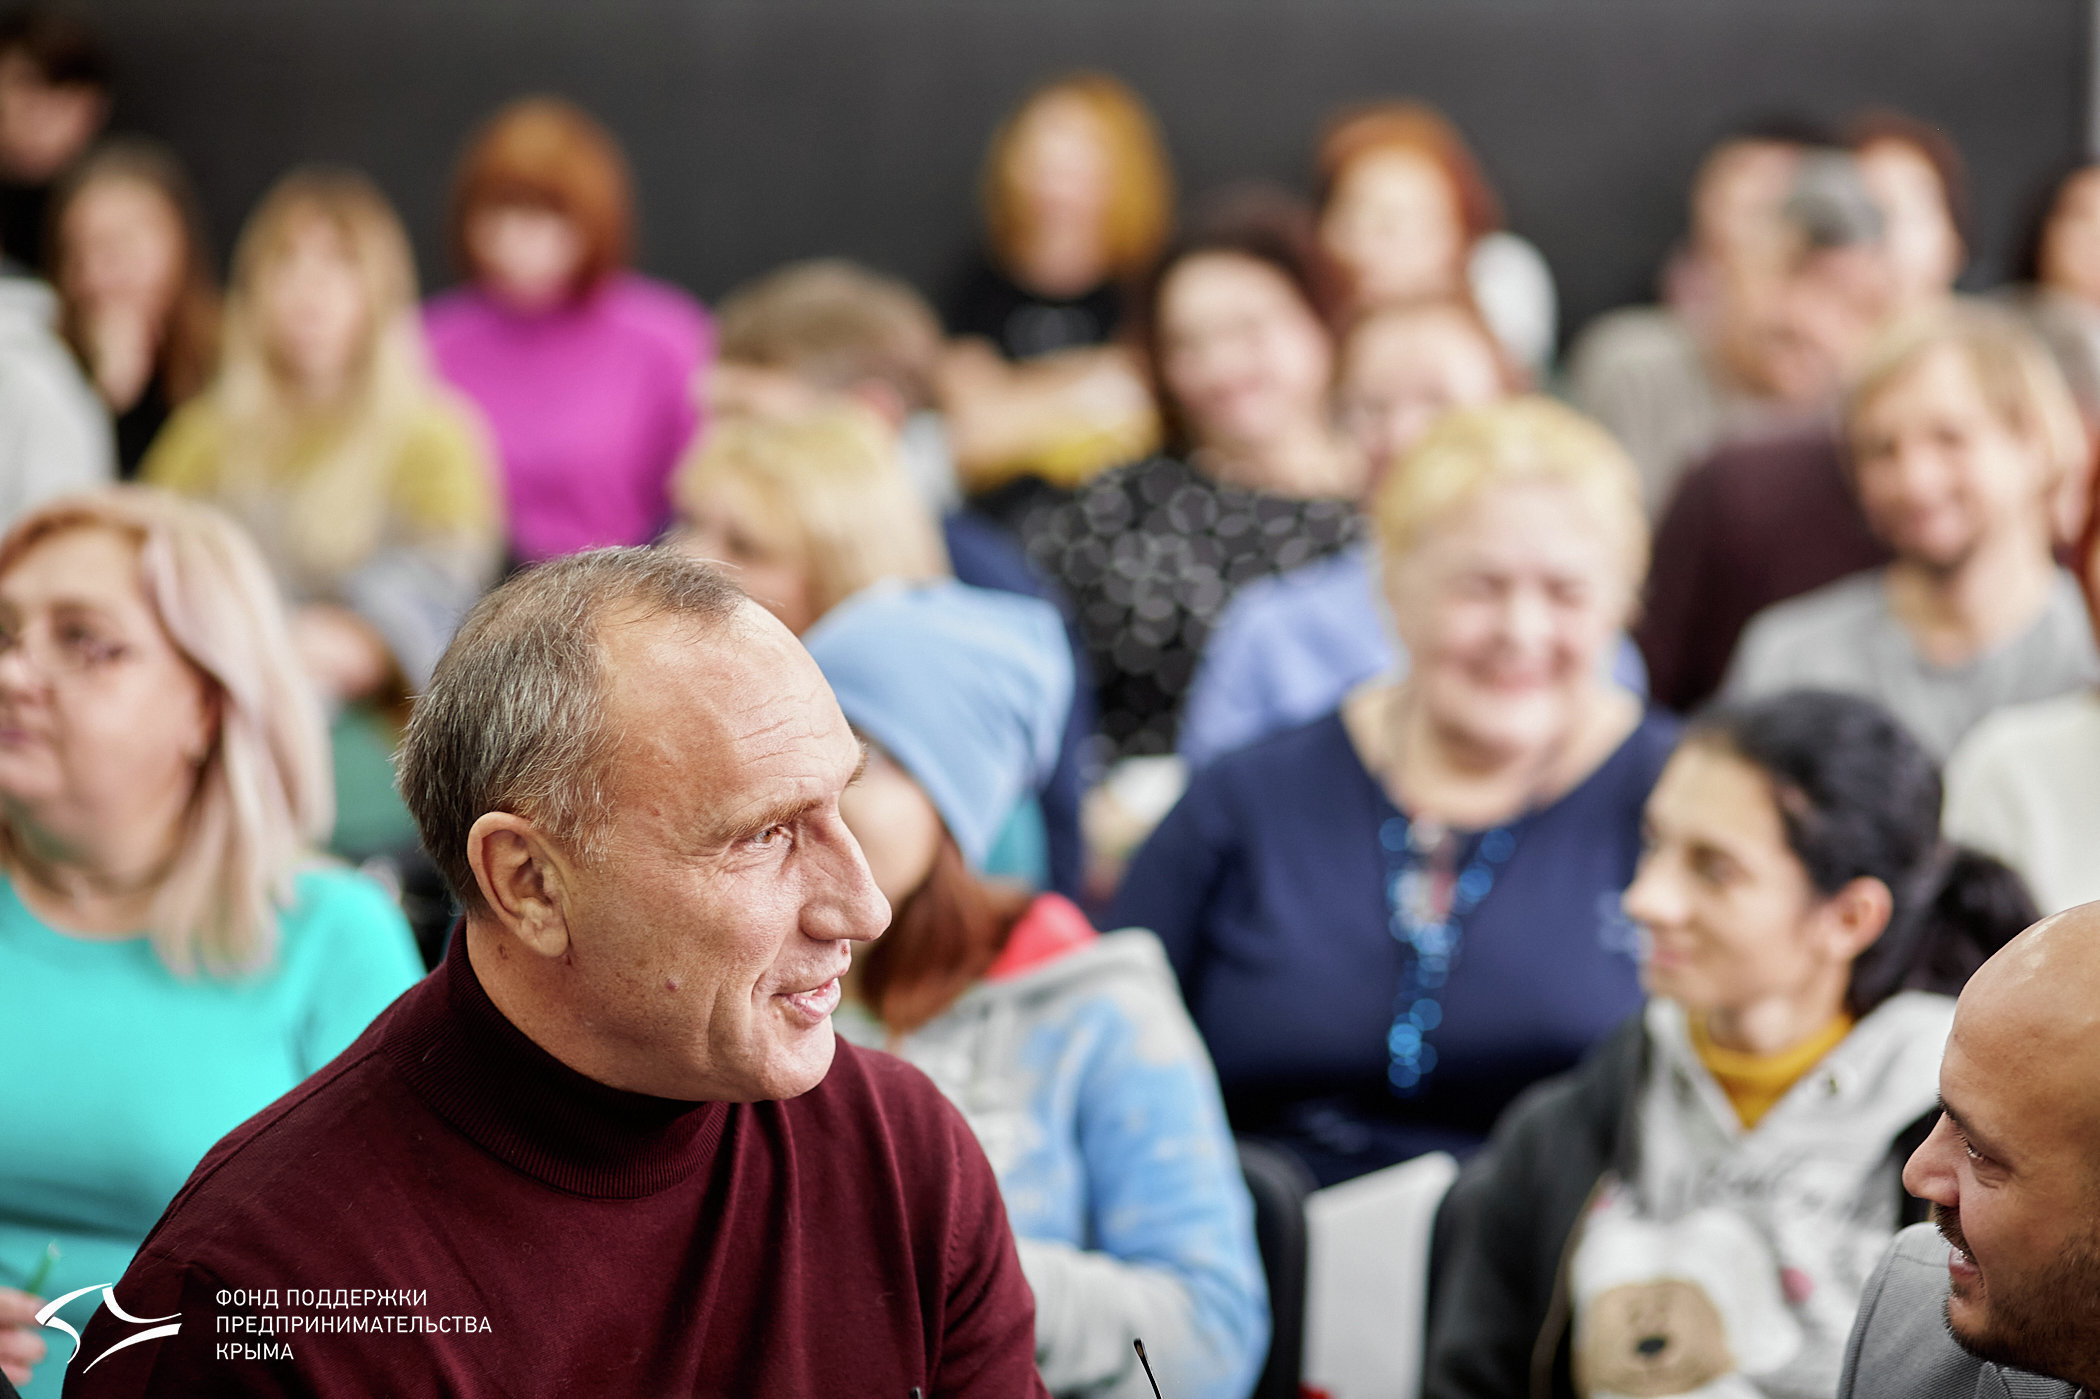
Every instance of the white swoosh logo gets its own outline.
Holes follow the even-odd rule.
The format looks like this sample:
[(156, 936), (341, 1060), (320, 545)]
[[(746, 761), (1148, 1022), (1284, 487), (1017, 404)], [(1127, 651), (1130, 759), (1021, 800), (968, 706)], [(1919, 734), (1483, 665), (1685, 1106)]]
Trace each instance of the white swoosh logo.
[(70, 1292), (45, 1304), (35, 1315), (34, 1320), (41, 1326), (62, 1331), (73, 1340), (73, 1349), (62, 1369), (78, 1356), (81, 1345), (81, 1336), (72, 1326), (56, 1317), (56, 1313), (73, 1300), (99, 1289), (103, 1295), (104, 1303), (114, 1315), (127, 1322), (143, 1325), (152, 1323), (176, 1321), (173, 1325), (162, 1326), (130, 1337), (115, 1344), (96, 1357), (83, 1372), (117, 1351), (140, 1342), (178, 1333), (180, 1312), (159, 1318), (138, 1318), (125, 1311), (115, 1298), (112, 1285), (93, 1284)]

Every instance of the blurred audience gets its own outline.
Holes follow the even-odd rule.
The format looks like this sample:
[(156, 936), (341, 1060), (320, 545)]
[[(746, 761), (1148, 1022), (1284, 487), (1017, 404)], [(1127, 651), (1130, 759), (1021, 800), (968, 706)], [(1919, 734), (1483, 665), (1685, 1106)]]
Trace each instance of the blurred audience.
[[(1251, 582), (1238, 593), (1217, 619), (1189, 690), (1176, 748), (1194, 769), (1223, 753), (1331, 712), (1351, 686), (1393, 669), (1399, 663), (1379, 593), (1375, 551), (1365, 539), (1321, 561)], [(1365, 459), (1368, 498), (1392, 466), (1446, 410), (1496, 400), (1515, 389), (1519, 377), (1470, 303), (1434, 301), (1376, 307), (1358, 318), (1343, 341), (1338, 389), (1341, 417)]]
[(142, 474), (148, 482), (220, 504), (251, 530), (295, 606), (291, 633), (325, 700), (341, 705), (421, 690), (459, 619), (493, 577), (501, 541), (489, 463), (478, 421), (428, 374), (416, 314), (414, 270), (406, 235), (385, 196), (353, 172), (310, 168), (285, 177), (253, 212), (235, 251), (222, 366), (209, 391), (178, 411), (150, 452)]
[(1799, 115), (1775, 113), (1739, 123), (1718, 140), (1695, 169), (1689, 191), (1688, 226), (1684, 241), (1672, 251), (1658, 278), (1661, 304), (1696, 333), (1707, 331), (1718, 312), (1720, 290), (1733, 268), (1752, 265), (1777, 253), (1785, 227), (1780, 215), (1791, 191), (1802, 154), (1836, 144), (1834, 135), (1815, 121)]
[(1747, 627), (1723, 690), (1737, 699), (1805, 685), (1842, 690), (1880, 700), (1935, 756), (1944, 756), (1994, 709), (2080, 690), (2100, 678), (2100, 662), (2078, 582), (2052, 559), (2059, 491), (2066, 474), (2086, 472), (2092, 448), (2061, 375), (2041, 345), (2006, 312), (1982, 304), (1949, 305), (1898, 329), (1876, 350), (1851, 391), (1845, 416), (1853, 479), (1864, 516), (1895, 559), (1766, 610)]
[(1818, 426), (1724, 446), (1684, 476), (1658, 528), (1647, 593), (1635, 630), (1655, 702), (1681, 713), (1693, 712), (1720, 688), (1745, 626), (1766, 608), (1888, 561), (1890, 552), (1869, 528), (1854, 492), (1844, 442), (1827, 428)]
[[(135, 487), (56, 500), (22, 520), (0, 541), (0, 1054), (35, 1071), (8, 1074), (0, 1099), (9, 1147), (0, 1153), (0, 1298), (13, 1306), (31, 1278), (41, 1298), (90, 1289), (58, 1314), (78, 1330), (97, 1305), (94, 1287), (121, 1276), (146, 1234), (214, 1141), (327, 1063), (422, 972), (402, 917), (375, 883), (313, 857), (332, 819), (328, 756), (318, 704), (297, 666), (282, 607), (257, 549), (217, 511)], [(0, 1331), (0, 1368), (19, 1384), (43, 1344), (34, 1325)], [(65, 1357), (53, 1354), (26, 1385), (29, 1399), (56, 1399)]]
[(1130, 286), (1155, 260), (1173, 223), (1174, 191), (1168, 159), (1156, 122), (1136, 93), (1104, 73), (1079, 73), (1050, 82), (1032, 92), (994, 133), (981, 180), (986, 242), (957, 283), (946, 309), (949, 330), (959, 342), (940, 367), (939, 387), (963, 481), (972, 492), (993, 494), (988, 507), (1009, 518), (1048, 485), (1072, 488), (1105, 468), (1141, 457), (1158, 441), (1158, 424), (1140, 366), (1117, 340), (1129, 310)]
[[(1929, 1127), (1951, 992), (2033, 909), (2100, 899), (2087, 848), (2100, 837), (2100, 165), (2080, 164), (2052, 187), (2027, 282), (1992, 306), (1958, 297), (1973, 221), (1962, 155), (1937, 124), (1871, 109), (1835, 133), (1794, 117), (1742, 124), (1706, 153), (1654, 305), (1612, 310), (1584, 328), (1556, 379), (1556, 285), (1453, 122), (1418, 100), (1340, 110), (1317, 147), (1317, 210), (1263, 185), (1229, 190), (1179, 227), (1167, 145), (1143, 98), (1108, 73), (1072, 72), (1029, 90), (993, 133), (981, 167), (981, 241), (937, 312), (909, 284), (837, 258), (788, 263), (734, 291), (716, 323), (688, 292), (635, 272), (636, 197), (617, 138), (568, 100), (527, 96), (495, 111), (461, 153), (445, 232), (462, 284), (420, 306), (410, 239), (383, 193), (354, 172), (295, 169), (250, 215), (222, 305), (196, 193), (171, 150), (104, 130), (113, 68), (89, 26), (40, 8), (0, 20), (0, 1054), (86, 1046), (0, 1095), (30, 1149), (0, 1158), (0, 1372), (19, 1380), (43, 1354), (34, 1298), (116, 1277), (211, 1139), (319, 1067), (417, 972), (397, 908), (313, 849), (367, 862), (436, 946), (461, 886), (422, 857), (388, 759), (462, 618), (505, 568), (654, 539), (720, 564), (817, 658), (869, 757), (839, 803), (895, 924), (846, 978), (839, 1030), (923, 1067), (970, 1124), (994, 1167), (1034, 1294), (1040, 1372), (1057, 1394), (1149, 1394), (1130, 1341), (1145, 1336), (1169, 1389), (1242, 1399), (1264, 1361), (1270, 1318), (1232, 1131), (1285, 1149), (1326, 1185), (1441, 1149), (1470, 1161), (1437, 1222), (1428, 1395), (1830, 1393), (1872, 1262), (1913, 1210), (1891, 1168)], [(722, 620), (742, 604), (716, 573), (645, 548), (536, 568), (514, 596), (585, 619), (611, 588)], [(1712, 1340), (1712, 1364), (1673, 1368), (1648, 1346), (1664, 1312)], [(1680, 745), (1675, 720), (1722, 693)]]
[[(1637, 308), (1609, 313), (1586, 332), (1569, 356), (1570, 397), (1619, 435), (1641, 467), (1650, 514), (1662, 515), (1687, 468), (1728, 440), (1820, 422), (1830, 411), (1845, 372), (1896, 305), (1886, 249), (1886, 221), (1872, 198), (1859, 162), (1842, 152), (1751, 135), (1725, 142), (1702, 168), (1702, 179), (1720, 187), (1694, 193), (1694, 212), (1754, 225), (1705, 235), (1702, 300), (1696, 309)], [(1782, 199), (1768, 205), (1769, 185), (1782, 170), (1788, 175)]]
[(888, 423), (897, 435), (901, 464), (931, 510), (951, 512), (960, 495), (944, 416), (933, 388), (946, 342), (932, 307), (909, 284), (844, 259), (828, 258), (789, 263), (733, 290), (718, 306), (719, 359), (709, 376), (709, 404), (714, 413), (785, 417), (807, 413), (841, 397), (856, 401)]
[(1883, 246), (1891, 281), (1895, 313), (1900, 316), (1933, 309), (1950, 295), (1967, 262), (1968, 183), (1965, 163), (1955, 142), (1939, 127), (1896, 110), (1878, 109), (1863, 114), (1849, 126), (1846, 142), (1884, 222)]
[[(877, 417), (858, 408), (842, 404), (787, 418), (724, 418), (681, 468), (672, 485), (678, 522), (668, 541), (688, 553), (726, 565), (748, 594), (799, 636), (848, 598), (885, 579), (918, 584), (952, 576), (940, 529), (899, 469), (895, 443)], [(985, 872), (1018, 877), (1033, 886), (1077, 886), (1078, 876), (1078, 754), (1063, 754), (1015, 807), (990, 848)]]
[(1348, 270), (1355, 308), (1428, 299), (1469, 301), (1476, 306), (1511, 361), (1535, 379), (1543, 377), (1556, 351), (1557, 301), (1551, 270), (1535, 246), (1503, 228), (1503, 210), (1479, 163), (1455, 126), (1426, 103), (1392, 100), (1345, 111), (1330, 124), (1317, 151), (1321, 237), (1329, 252)]
[(843, 406), (785, 418), (725, 418), (681, 466), (671, 486), (677, 522), (667, 541), (689, 553), (728, 566), (742, 589), (798, 636), (853, 593), (886, 578), (920, 583), (948, 576), (949, 569), (938, 527), (903, 475), (891, 440), (873, 414)]
[(1899, 1228), (1924, 1216), (1895, 1176), (1936, 1119), (1940, 1055), (1963, 981), (2035, 915), (2018, 877), (1994, 859), (1939, 841), (1940, 778), (1931, 759), (1898, 722), (1869, 700), (1798, 690), (1701, 717), (1670, 759), (1647, 802), (1645, 847), (1624, 907), (1642, 930), (1642, 982), (1651, 999), (1576, 1071), (1533, 1090), (1512, 1109), (1444, 1205), (1448, 1284), (1437, 1303), (1424, 1394), (1432, 1399), (1541, 1390), (1535, 1366), (1550, 1359), (1552, 1392), (1660, 1396), (1703, 1393), (1828, 1394), (1835, 1388), (1863, 1281)]
[(118, 138), (98, 148), (69, 174), (53, 200), (50, 273), (62, 302), (61, 328), (114, 420), (118, 470), (126, 478), (136, 475), (148, 449), (175, 408), (205, 388), (216, 363), (220, 305), (216, 274), (193, 187), (177, 158), (164, 146), (139, 138)]
[(2100, 166), (2081, 161), (2053, 181), (2028, 237), (2018, 272), (2024, 283), (2002, 293), (2023, 312), (2055, 356), (2089, 425), (2100, 426)]
[(1045, 604), (949, 583), (866, 591), (829, 614), (806, 638), (848, 721), (871, 748), (868, 768), (839, 804), (893, 913), (890, 931), (854, 965), (838, 1027), (849, 1039), (896, 1053), (925, 1070), (963, 1112), (992, 1161), (1036, 1300), (1037, 1362), (1053, 1394), (1142, 1397), (1150, 1392), (1131, 1346), (1142, 1337), (1153, 1364), (1187, 1395), (1242, 1399), (1268, 1348), (1265, 1289), (1248, 1200), (1212, 1070), (1156, 938), (1136, 928), (1101, 936), (1068, 900), (992, 886), (974, 874), (1011, 807), (1038, 783), (1053, 757), (1071, 690), (1057, 614)]
[(1353, 539), (1363, 467), (1355, 448), (1336, 428), (1331, 410), (1334, 351), (1330, 331), (1341, 289), (1300, 207), (1282, 197), (1253, 190), (1219, 207), (1170, 249), (1133, 311), (1164, 402), (1170, 452), (1105, 473), (1071, 499), (1033, 511), (1021, 524), (1031, 558), (1065, 588), (1077, 608), (1100, 691), (1101, 753), (1109, 760), (1172, 753), (1180, 704), (1213, 624), (1239, 586), (1334, 553)]
[(449, 228), (453, 257), (469, 283), (431, 300), (424, 321), (438, 370), (484, 411), (497, 441), (513, 558), (528, 563), (587, 547), (648, 542), (667, 524), (667, 482), (695, 430), (714, 336), (706, 313), (686, 292), (625, 270), (633, 237), (633, 198), (624, 158), (611, 135), (584, 111), (556, 98), (529, 98), (501, 109), (471, 141), (455, 180)]
[(1745, 626), (1763, 609), (1887, 561), (1887, 549), (1868, 527), (1852, 489), (1845, 447), (1833, 425), (1840, 389), (1891, 322), (1894, 286), (1880, 248), (1882, 219), (1849, 155), (1813, 151), (1802, 158), (1785, 214), (1786, 273), (1773, 319), (1746, 321), (1748, 339), (1772, 370), (1767, 383), (1790, 386), (1779, 396), (1807, 407), (1808, 417), (1791, 424), (1779, 418), (1713, 453), (1677, 479), (1657, 529), (1654, 564), (1636, 633), (1656, 702), (1688, 713), (1719, 689)]
[[(1954, 751), (1948, 763), (1944, 825), (1949, 838), (1986, 850), (2020, 872), (2034, 893), (2041, 912), (2052, 914), (2100, 898), (2100, 864), (2091, 855), (2100, 838), (2100, 690), (2088, 687), (2035, 703), (2008, 706), (1985, 717)], [(2100, 512), (2089, 508), (2086, 527), (2074, 556), (2089, 618), (2100, 625)]]
[(1044, 599), (1060, 609), (1078, 680), (1055, 770), (1041, 791), (1051, 889), (1076, 897), (1082, 890), (1085, 863), (1080, 814), (1088, 744), (1095, 726), (1095, 705), (1085, 647), (1069, 602), (1027, 559), (1011, 534), (973, 507), (956, 503), (943, 414), (932, 406), (930, 384), (941, 349), (940, 326), (930, 307), (909, 285), (844, 260), (828, 259), (789, 264), (733, 292), (720, 306), (721, 360), (711, 378), (715, 411), (787, 418), (818, 412), (843, 398), (871, 410), (896, 433), (898, 460), (931, 509), (939, 509), (942, 538), (954, 573), (962, 583)]
[(109, 58), (95, 30), (73, 14), (31, 6), (0, 18), (0, 257), (37, 271), (46, 266), (45, 243), (53, 188), (101, 132), (109, 116), (112, 72)]
[(1328, 1184), (1431, 1150), (1476, 1148), (1503, 1107), (1532, 1081), (1570, 1066), (1639, 1003), (1631, 930), (1617, 906), (1639, 850), (1639, 810), (1675, 738), (1675, 725), (1609, 680), (1604, 661), (1637, 596), (1648, 537), (1633, 465), (1602, 429), (1550, 400), (1528, 398), (1451, 412), (1389, 473), (1373, 504), (1387, 604), (1412, 663), (1404, 681), (1360, 686), (1329, 716), (1224, 756), (1202, 771), (1132, 863), (1110, 920), (1157, 931), (1217, 1064), (1235, 1129), (1278, 1141)]
[(1788, 226), (1783, 214), (1803, 153), (1829, 145), (1829, 139), (1812, 125), (1793, 119), (1775, 119), (1744, 127), (1722, 138), (1699, 165), (1690, 194), (1688, 238), (1662, 274), (1663, 304), (1610, 310), (1583, 329), (1566, 356), (1567, 387), (1571, 401), (1614, 431), (1641, 469), (1652, 514), (1660, 511), (1679, 472), (1727, 438), (1760, 426), (1776, 412), (1724, 350), (1738, 341), (1728, 322), (1747, 313), (1763, 271), (1784, 258)]

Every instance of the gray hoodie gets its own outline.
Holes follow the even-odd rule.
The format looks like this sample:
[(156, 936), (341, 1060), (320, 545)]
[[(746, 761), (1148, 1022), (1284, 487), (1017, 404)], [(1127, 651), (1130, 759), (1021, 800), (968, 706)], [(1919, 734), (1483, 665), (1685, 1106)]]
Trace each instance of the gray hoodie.
[[(1644, 1011), (1651, 1053), (1638, 1100), (1638, 1166), (1629, 1179), (1607, 1173), (1582, 1224), (1570, 1263), (1578, 1368), (1588, 1354), (1592, 1395), (1631, 1392), (1634, 1366), (1614, 1362), (1643, 1325), (1691, 1348), (1686, 1373), (1712, 1374), (1710, 1390), (1646, 1388), (1639, 1392), (1825, 1399), (1835, 1392), (1847, 1339), (1867, 1283), (1899, 1226), (1890, 1142), (1937, 1101), (1938, 1066), (1955, 1007), (1950, 997), (1906, 991), (1876, 1007), (1749, 1130), (1698, 1059), (1678, 1005), (1657, 998)], [(1703, 1295), (1693, 1309), (1719, 1322), (1719, 1334), (1702, 1336), (1697, 1325), (1657, 1326), (1651, 1313), (1688, 1287)], [(1604, 1381), (1598, 1371), (1626, 1374), (1621, 1385)], [(1696, 1357), (1702, 1345), (1713, 1350), (1710, 1367)]]

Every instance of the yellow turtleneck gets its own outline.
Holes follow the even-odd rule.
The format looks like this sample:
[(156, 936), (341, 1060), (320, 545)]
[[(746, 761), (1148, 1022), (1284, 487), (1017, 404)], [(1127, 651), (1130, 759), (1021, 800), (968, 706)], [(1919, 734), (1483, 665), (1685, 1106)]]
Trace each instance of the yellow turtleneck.
[(1689, 1038), (1697, 1056), (1727, 1096), (1745, 1130), (1753, 1129), (1787, 1091), (1848, 1036), (1856, 1021), (1848, 1014), (1842, 1013), (1825, 1028), (1789, 1049), (1768, 1056), (1732, 1050), (1716, 1045), (1707, 1034), (1703, 1016), (1688, 1017)]

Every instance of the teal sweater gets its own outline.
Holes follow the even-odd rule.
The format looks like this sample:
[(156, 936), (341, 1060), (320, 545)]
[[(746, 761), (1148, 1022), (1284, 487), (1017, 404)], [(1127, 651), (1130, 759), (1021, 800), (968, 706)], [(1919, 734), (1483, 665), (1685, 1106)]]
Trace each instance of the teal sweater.
[[(137, 1247), (207, 1150), (223, 1135), (295, 1086), (348, 1045), (423, 970), (402, 915), (374, 882), (343, 868), (317, 866), (297, 877), (294, 904), (281, 915), (281, 951), (270, 969), (239, 981), (176, 977), (159, 962), (146, 938), (99, 940), (62, 934), (28, 912), (8, 881), (0, 877), (0, 1066), (0, 1250), (0, 1286), (21, 1288), (39, 1268), (50, 1244), (60, 1252), (37, 1292), (47, 1298), (121, 1278)], [(72, 1341), (58, 1330), (44, 1332), (52, 1350), (25, 1391), (25, 1399), (56, 1399)], [(102, 1299), (90, 1292), (59, 1314), (79, 1331)]]

